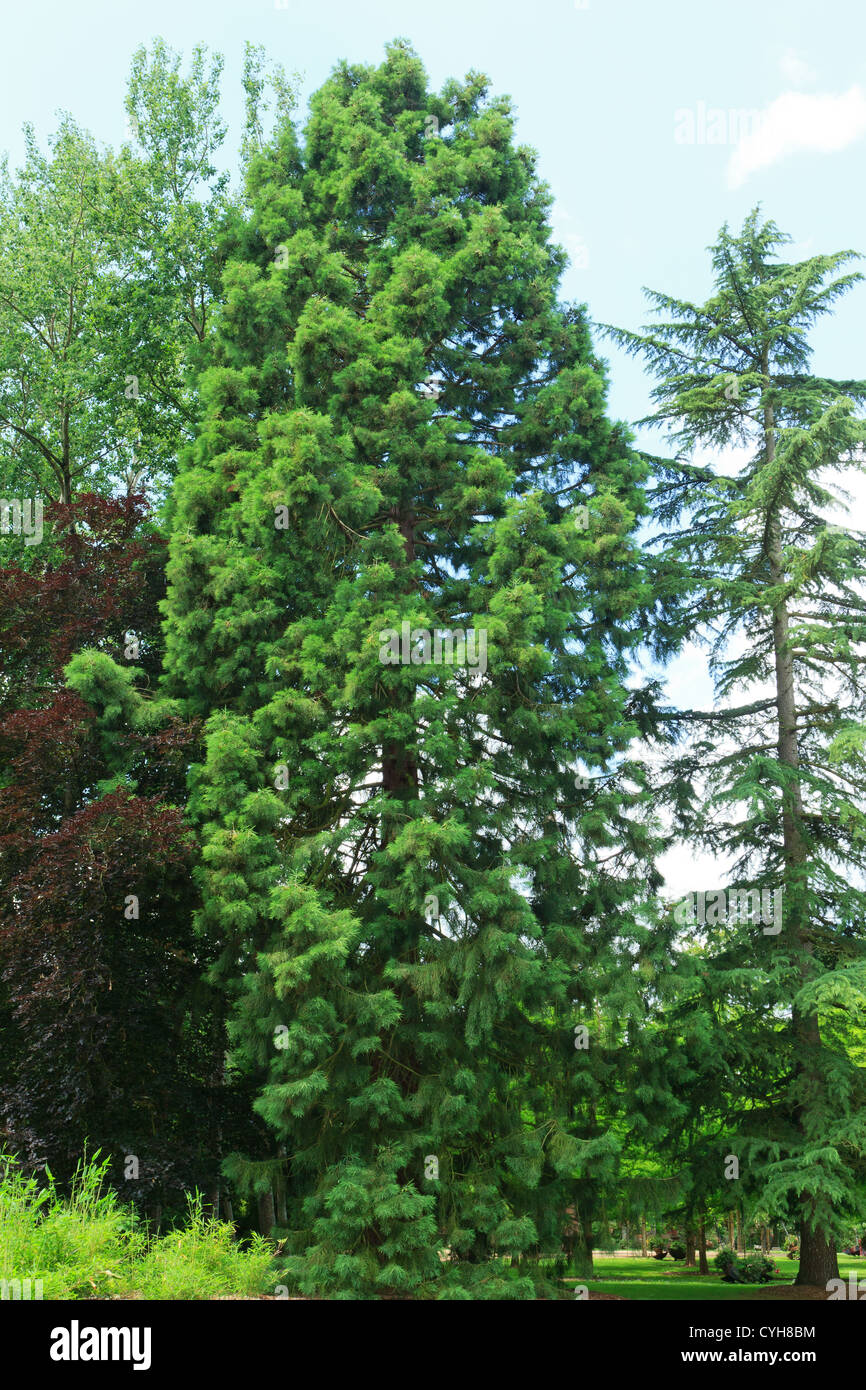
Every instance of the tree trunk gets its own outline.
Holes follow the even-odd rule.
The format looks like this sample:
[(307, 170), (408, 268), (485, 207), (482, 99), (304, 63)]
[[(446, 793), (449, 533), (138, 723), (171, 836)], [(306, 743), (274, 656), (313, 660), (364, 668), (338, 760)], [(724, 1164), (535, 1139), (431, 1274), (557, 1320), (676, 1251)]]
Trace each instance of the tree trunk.
[(834, 1241), (826, 1237), (823, 1231), (810, 1229), (804, 1221), (800, 1228), (800, 1254), (798, 1270), (794, 1285), (819, 1287), (825, 1289), (830, 1280), (839, 1278), (838, 1260)]
[(644, 1257), (648, 1255), (647, 1243), (646, 1220), (645, 1213), (642, 1213), (641, 1218), (641, 1252)]
[(286, 1173), (287, 1159), (285, 1146), (281, 1144), (277, 1150), (282, 1161), (280, 1171), (275, 1184), (276, 1200), (277, 1224), (285, 1230), (289, 1224), (287, 1209), (287, 1188)]
[(729, 1247), (733, 1252), (735, 1246), (734, 1214), (732, 1211), (728, 1213), (728, 1229)]
[(61, 431), (60, 502), (69, 505), (73, 500), (73, 494), (71, 474), (70, 428), (69, 409), (65, 400), (61, 406)]
[(592, 1252), (593, 1248), (593, 1235), (591, 1218), (584, 1219), (576, 1208), (576, 1219), (577, 1227), (573, 1250), (573, 1269), (579, 1278), (585, 1278), (592, 1274), (593, 1270)]
[[(385, 738), (382, 748), (382, 790), (391, 798), (408, 799), (418, 792), (418, 769), (413, 758), (401, 741)], [(414, 522), (411, 516), (394, 510), (391, 515), (398, 525), (404, 540), (406, 564), (411, 566), (416, 559)], [(382, 845), (387, 845), (399, 831), (401, 823), (400, 815), (392, 808), (382, 819)], [(405, 710), (411, 710), (415, 698), (402, 692), (396, 707)], [(413, 595), (417, 586), (415, 580), (409, 580), (405, 590), (407, 597)]]
[(695, 1230), (691, 1222), (687, 1224), (685, 1236), (686, 1252), (686, 1257), (685, 1261), (686, 1267), (695, 1268), (696, 1238)]
[(707, 1256), (705, 1221), (702, 1216), (698, 1224), (699, 1275), (707, 1275), (709, 1271)]
[[(773, 636), (778, 734), (778, 759), (781, 764), (797, 773), (800, 766), (793, 656), (791, 650), (787, 601), (782, 597), (773, 609)], [(785, 862), (784, 888), (797, 891), (807, 857), (807, 847), (802, 833), (803, 807), (799, 777), (795, 776), (789, 789), (783, 789), (782, 802), (783, 845)], [(803, 1016), (795, 1006), (792, 1010), (792, 1028), (798, 1054), (798, 1073), (809, 1078), (814, 1094), (823, 1092), (819, 1062), (821, 1042), (817, 1012)], [(829, 1278), (839, 1277), (835, 1247), (827, 1232), (817, 1229), (808, 1233), (810, 1255), (806, 1265), (812, 1273), (833, 1267)], [(775, 588), (784, 585), (785, 567), (779, 514), (775, 509), (768, 515), (767, 548), (771, 582)], [(800, 979), (805, 985), (813, 973), (811, 962), (813, 951), (809, 921), (795, 920), (789, 911), (786, 934), (800, 953)], [(764, 437), (766, 462), (772, 464), (775, 454), (775, 423), (773, 407), (768, 403), (764, 408)], [(801, 1271), (806, 1248), (805, 1239), (806, 1222), (804, 1213), (800, 1228)], [(798, 1272), (798, 1283), (826, 1283), (822, 1274), (821, 1280), (801, 1279)], [(797, 1118), (801, 1132), (807, 1133), (802, 1111)], [(763, 364), (764, 375), (769, 376), (766, 349)]]
[(262, 1235), (269, 1236), (276, 1223), (273, 1194), (269, 1188), (266, 1192), (258, 1195), (258, 1215), (259, 1229)]

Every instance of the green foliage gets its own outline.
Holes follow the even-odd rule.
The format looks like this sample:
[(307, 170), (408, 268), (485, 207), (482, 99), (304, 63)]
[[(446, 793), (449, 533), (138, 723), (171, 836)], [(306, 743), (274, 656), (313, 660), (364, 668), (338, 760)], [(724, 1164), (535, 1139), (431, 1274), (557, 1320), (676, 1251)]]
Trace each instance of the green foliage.
[[(661, 320), (642, 334), (613, 331), (620, 343), (645, 356), (657, 378), (654, 422), (665, 427), (685, 454), (653, 462), (658, 482), (651, 494), (660, 523), (657, 654), (664, 658), (686, 641), (707, 644), (717, 697), (712, 711), (670, 711), (666, 798), (675, 834), (731, 860), (730, 889), (775, 893), (772, 918), (725, 907), (698, 924), (677, 907), (674, 921), (698, 935), (700, 948), (678, 945), (668, 977), (670, 994), (661, 1028), (673, 1066), (688, 1082), (683, 1098), (699, 1190), (720, 1186), (725, 1151), (740, 1156), (742, 1191), (753, 1209), (798, 1220), (813, 1282), (823, 1282), (821, 1251), (862, 1206), (866, 1158), (866, 1075), (862, 1049), (866, 834), (861, 730), (866, 726), (866, 612), (862, 601), (866, 532), (833, 520), (844, 500), (839, 475), (861, 466), (853, 445), (862, 434), (866, 382), (811, 375), (809, 331), (862, 276), (845, 268), (855, 255), (847, 251), (788, 264), (778, 254), (789, 238), (754, 211), (737, 237), (724, 227), (712, 251), (715, 292), (702, 306), (649, 292)], [(711, 457), (721, 446), (734, 449), (731, 463)], [(687, 457), (697, 449), (710, 450), (709, 461)]]
[(769, 1283), (777, 1271), (773, 1261), (767, 1257), (759, 1256), (738, 1257), (729, 1249), (721, 1249), (711, 1262), (722, 1274), (731, 1269), (747, 1283)]
[[(175, 485), (166, 619), (168, 692), (205, 721), (205, 755), (191, 773), (190, 813), (202, 840), (200, 932), (220, 955), (212, 976), (231, 999), (232, 1066), (256, 1088), (255, 1109), (275, 1138), (270, 1151), (230, 1157), (225, 1171), (286, 1186), (290, 1272), (304, 1291), (338, 1297), (404, 1295), (441, 1279), (460, 1287), (497, 1253), (561, 1249), (577, 1181), (588, 1225), (599, 1179), (616, 1171), (609, 1084), (622, 1035), (575, 1049), (575, 1026), (594, 1028), (597, 999), (615, 991), (622, 1020), (639, 1009), (624, 941), (653, 881), (643, 768), (623, 759), (636, 730), (624, 681), (648, 593), (632, 533), (643, 511), (642, 473), (624, 429), (605, 418), (606, 385), (582, 308), (557, 302), (563, 252), (550, 241), (549, 200), (532, 152), (513, 143), (513, 113), (477, 76), (430, 94), (418, 57), (394, 43), (379, 68), (341, 65), (317, 94), (303, 135), (281, 118), (269, 143), (251, 137), (247, 153), (248, 222), (234, 221), (213, 364), (201, 377), (202, 425)], [(431, 635), (444, 629), (477, 634), (476, 661), (436, 661)], [(431, 636), (392, 662), (404, 623)], [(459, 1257), (445, 1276), (437, 1251), (448, 1246)], [(575, 794), (578, 765), (594, 776)]]
[(83, 1299), (117, 1297), (149, 1299), (204, 1299), (222, 1294), (251, 1295), (273, 1288), (273, 1251), (261, 1237), (254, 1237), (247, 1247), (235, 1241), (232, 1226), (204, 1218), (199, 1197), (189, 1198), (188, 1218), (180, 1228), (155, 1238), (149, 1236), (130, 1207), (120, 1203), (115, 1191), (107, 1187), (108, 1160), (99, 1161), (99, 1153), (80, 1161), (68, 1196), (61, 1195), (49, 1170), (44, 1183), (23, 1175), (10, 1155), (0, 1154), (0, 1279), (41, 1280), (44, 1299)]
[[(551, 199), (533, 151), (516, 143), (512, 107), (476, 72), (433, 93), (415, 52), (398, 40), (377, 67), (340, 63), (295, 123), (295, 80), (247, 44), (241, 194), (219, 173), (221, 60), (197, 45), (187, 66), (160, 40), (133, 55), (123, 149), (103, 150), (66, 114), (43, 152), (27, 128), (24, 168), (0, 173), (0, 495), (57, 498), (45, 543), (0, 572), (5, 601), (0, 1004), (4, 1129), (33, 1154), (76, 1153), (92, 1122), (115, 1154), (128, 1118), (159, 1152), (135, 1196), (185, 1188), (190, 1164), (223, 1171), (279, 1231), (281, 1279), (304, 1297), (466, 1299), (560, 1298), (563, 1269), (590, 1276), (593, 1250), (649, 1212), (688, 1238), (735, 1207), (745, 1222), (798, 1224), (803, 1274), (821, 1282), (833, 1241), (861, 1230), (866, 1186), (866, 605), (866, 531), (838, 523), (841, 470), (860, 469), (866, 382), (813, 375), (809, 333), (860, 280), (849, 251), (787, 264), (784, 235), (756, 211), (712, 247), (715, 289), (704, 305), (649, 292), (659, 323), (615, 339), (650, 362), (656, 413), (677, 457), (641, 456), (607, 410), (607, 381), (584, 307), (560, 300), (564, 252), (551, 240)], [(155, 1240), (107, 1188), (108, 1163), (80, 1163), (68, 1197), (2, 1161), (0, 1252), (11, 1277), (43, 1277), (47, 1296), (207, 1297), (261, 1288), (272, 1259), (262, 1239), (244, 1249), (192, 1199), (185, 1225)], [(672, 836), (731, 861), (728, 890), (777, 893), (774, 926), (722, 907), (695, 924), (678, 904), (659, 902), (658, 854)], [(635, 657), (644, 642), (662, 664), (690, 644), (706, 647), (717, 694), (712, 710), (665, 710), (657, 680), (635, 689)], [(162, 521), (170, 532), (163, 688), (156, 625)], [(199, 845), (194, 898), (178, 807), (188, 771), (187, 819)], [(769, 1260), (734, 1261), (751, 1283), (768, 1279)], [(166, 504), (159, 521), (140, 518), (140, 491)], [(646, 739), (664, 746), (661, 775), (649, 774)], [(132, 624), (142, 644), (132, 666), (122, 633)], [(70, 970), (77, 1001), (57, 1022)]]
[(4, 443), (0, 494), (70, 501), (89, 488), (105, 494), (149, 492), (161, 500), (175, 468), (179, 441), (191, 436), (194, 414), (190, 369), (209, 332), (209, 313), (219, 280), (219, 228), (230, 205), (226, 177), (212, 163), (226, 133), (217, 112), (221, 59), (208, 64), (204, 48), (195, 48), (188, 75), (181, 73), (181, 59), (158, 40), (149, 55), (143, 48), (134, 54), (126, 103), (132, 139), (118, 152), (103, 149), (65, 113), (44, 152), (30, 127), (25, 127), (25, 163), (17, 172), (0, 166), (0, 439)]
[(68, 1200), (61, 1199), (49, 1170), (43, 1186), (33, 1176), (25, 1177), (9, 1154), (0, 1156), (0, 1269), (4, 1278), (42, 1278), (44, 1298), (84, 1298), (108, 1292), (119, 1273), (115, 1266), (122, 1259), (133, 1259), (142, 1252), (144, 1238), (135, 1231), (134, 1216), (120, 1206), (113, 1191), (102, 1191), (108, 1163), (84, 1159), (79, 1163)]

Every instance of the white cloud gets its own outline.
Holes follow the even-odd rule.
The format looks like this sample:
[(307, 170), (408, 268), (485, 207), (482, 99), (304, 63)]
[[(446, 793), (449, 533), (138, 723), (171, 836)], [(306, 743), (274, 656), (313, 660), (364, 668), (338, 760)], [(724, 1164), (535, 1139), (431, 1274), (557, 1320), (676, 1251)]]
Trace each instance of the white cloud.
[(780, 60), (780, 69), (785, 79), (794, 85), (805, 85), (815, 80), (815, 74), (806, 61), (793, 49), (789, 48), (782, 56)]
[(741, 139), (728, 164), (728, 187), (740, 187), (753, 172), (769, 167), (788, 155), (803, 151), (827, 153), (841, 150), (866, 134), (866, 95), (856, 83), (847, 93), (816, 95), (788, 91), (773, 101), (761, 117), (758, 127)]
[(673, 846), (659, 857), (658, 866), (664, 877), (664, 886), (659, 895), (663, 899), (670, 901), (680, 898), (692, 892), (713, 890), (730, 879), (733, 869), (734, 860), (731, 856), (713, 855), (688, 842), (681, 842)]
[(554, 225), (560, 240), (568, 253), (572, 269), (586, 269), (589, 263), (589, 250), (583, 238), (568, 226), (573, 220), (568, 212), (563, 210), (558, 210), (554, 218)]

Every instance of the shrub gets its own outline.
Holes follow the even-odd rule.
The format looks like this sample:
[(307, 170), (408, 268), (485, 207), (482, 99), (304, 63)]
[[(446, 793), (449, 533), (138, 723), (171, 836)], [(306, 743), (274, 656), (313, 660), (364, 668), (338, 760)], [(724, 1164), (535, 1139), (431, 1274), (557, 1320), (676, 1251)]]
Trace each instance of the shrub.
[(42, 1279), (44, 1298), (87, 1298), (106, 1293), (120, 1276), (117, 1267), (143, 1250), (144, 1238), (135, 1231), (135, 1216), (121, 1207), (114, 1193), (101, 1191), (109, 1163), (85, 1158), (77, 1165), (68, 1198), (60, 1199), (50, 1170), (46, 1168), (46, 1186), (41, 1186), (35, 1177), (24, 1177), (12, 1156), (0, 1153), (0, 1277)]
[(763, 1256), (752, 1256), (738, 1262), (737, 1266), (739, 1271), (748, 1282), (761, 1284), (769, 1282), (775, 1272), (773, 1261)]
[(241, 1295), (255, 1294), (264, 1290), (273, 1262), (273, 1251), (263, 1236), (253, 1235), (247, 1248), (234, 1240), (234, 1229), (230, 1224), (206, 1218), (202, 1212), (200, 1195), (188, 1198), (189, 1213), (186, 1225), (155, 1240), (137, 1267), (137, 1291), (142, 1298), (166, 1300), (195, 1300), (229, 1292)]
[(250, 1294), (274, 1287), (273, 1253), (263, 1237), (254, 1235), (248, 1247), (234, 1240), (233, 1226), (204, 1218), (199, 1197), (190, 1198), (186, 1224), (159, 1237), (149, 1237), (134, 1211), (121, 1203), (113, 1189), (104, 1190), (109, 1162), (98, 1162), (99, 1154), (79, 1161), (68, 1197), (59, 1194), (49, 1169), (44, 1184), (23, 1175), (11, 1155), (0, 1153), (0, 1278), (41, 1280), (44, 1299), (81, 1299), (120, 1296), (154, 1299), (203, 1299), (223, 1293)]
[(722, 1247), (714, 1257), (713, 1264), (723, 1275), (730, 1267), (747, 1283), (767, 1283), (777, 1271), (771, 1259), (761, 1256), (752, 1256), (740, 1258), (728, 1247)]

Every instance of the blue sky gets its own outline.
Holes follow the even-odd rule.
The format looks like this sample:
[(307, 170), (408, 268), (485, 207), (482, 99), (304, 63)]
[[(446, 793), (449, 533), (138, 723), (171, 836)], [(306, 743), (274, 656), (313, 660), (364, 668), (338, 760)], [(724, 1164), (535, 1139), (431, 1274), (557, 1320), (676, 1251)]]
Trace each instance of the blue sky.
[[(377, 63), (388, 39), (406, 36), (420, 53), (434, 86), (474, 68), (488, 73), (494, 91), (511, 94), (517, 106), (519, 139), (534, 146), (556, 201), (555, 230), (574, 258), (564, 286), (566, 296), (587, 302), (593, 320), (637, 328), (644, 321), (643, 284), (698, 301), (710, 292), (708, 246), (725, 220), (737, 228), (756, 201), (794, 240), (793, 257), (848, 248), (866, 251), (866, 5), (857, 0), (727, 0), (723, 6), (684, 0), (437, 0), (352, 0), (43, 0), (7, 9), (4, 19), (4, 73), (0, 93), (0, 148), (21, 159), (21, 122), (32, 121), (41, 140), (54, 128), (56, 110), (67, 109), (102, 142), (118, 145), (124, 138), (123, 94), (132, 51), (157, 36), (186, 53), (199, 40), (226, 55), (223, 110), (231, 131), (226, 163), (232, 168), (242, 120), (241, 68), (244, 40), (260, 43), (291, 72), (301, 73), (304, 98), (322, 82), (339, 58)], [(866, 378), (865, 283), (814, 334), (816, 372)], [(619, 418), (633, 420), (647, 412), (650, 383), (638, 363), (600, 343), (611, 366), (611, 409)], [(687, 650), (671, 670), (671, 695), (680, 704), (713, 702), (701, 655)], [(859, 526), (866, 501), (866, 478), (855, 509)], [(685, 873), (685, 863), (671, 863), (673, 880)], [(661, 448), (661, 440), (644, 435), (647, 446)]]
[[(159, 35), (186, 52), (198, 40), (225, 53), (224, 110), (236, 141), (242, 114), (240, 75), (244, 39), (263, 44), (288, 70), (302, 73), (305, 94), (320, 84), (338, 59), (377, 62), (388, 39), (405, 35), (419, 51), (434, 84), (473, 68), (487, 72), (496, 91), (509, 93), (517, 104), (520, 138), (540, 150), (542, 172), (556, 195), (556, 231), (574, 255), (565, 293), (588, 303), (593, 319), (635, 327), (643, 320), (642, 284), (695, 299), (709, 291), (707, 247), (725, 219), (737, 227), (756, 201), (794, 238), (799, 253), (866, 248), (866, 7), (861, 0), (729, 0), (718, 6), (682, 0), (538, 0), (532, 5), (508, 0), (181, 0), (45, 0), (5, 9), (4, 76), (0, 91), (0, 144), (17, 162), (22, 152), (21, 123), (30, 119), (42, 138), (53, 128), (55, 111), (66, 108), (101, 141), (118, 144), (124, 137), (123, 93), (132, 50)], [(866, 377), (866, 340), (860, 326), (866, 309), (865, 284), (815, 333), (817, 371)], [(639, 364), (622, 358), (609, 345), (602, 348), (612, 365), (612, 408), (618, 416), (632, 420), (647, 410), (647, 383)], [(763, 132), (738, 149), (737, 135), (763, 114)]]

